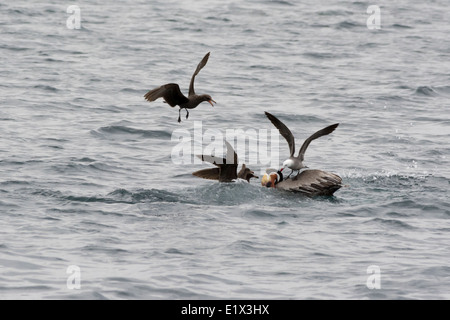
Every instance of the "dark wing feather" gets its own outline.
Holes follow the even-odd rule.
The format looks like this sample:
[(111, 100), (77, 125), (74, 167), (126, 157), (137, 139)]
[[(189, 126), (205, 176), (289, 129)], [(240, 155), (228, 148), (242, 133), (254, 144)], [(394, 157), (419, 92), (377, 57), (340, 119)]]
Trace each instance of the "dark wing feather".
[(265, 112), (265, 113), (268, 118), (272, 123), (279, 131), (281, 135), (285, 138), (288, 143), (290, 151), (290, 154), (291, 158), (294, 154), (295, 150), (295, 140), (293, 135), (287, 126), (283, 123), (277, 118), (271, 114), (267, 112)]
[[(218, 180), (221, 182), (230, 182), (237, 179), (237, 175), (238, 157), (236, 153), (230, 144), (226, 140), (227, 149), (227, 153), (226, 158), (222, 158), (218, 157), (203, 155), (196, 155), (203, 161), (209, 162), (217, 166), (219, 168), (215, 168), (218, 173)], [(206, 171), (200, 170), (195, 173), (205, 174)], [(199, 177), (201, 175), (193, 173)]]
[(238, 178), (237, 172), (238, 162), (238, 157), (232, 146), (226, 141), (225, 142), (225, 143), (227, 147), (227, 152), (225, 161), (224, 165), (221, 166), (221, 169), (219, 181), (224, 182), (230, 182)]
[(220, 170), (219, 168), (207, 168), (209, 169), (204, 169), (197, 171), (193, 173), (191, 173), (195, 176), (205, 179), (215, 180), (219, 180)]
[(151, 90), (144, 95), (145, 99), (150, 102), (154, 101), (157, 99), (162, 97), (171, 107), (176, 107), (174, 106), (179, 105), (189, 102), (188, 98), (184, 96), (180, 90), (179, 85), (174, 83), (170, 83), (161, 86), (152, 90)]
[(291, 178), (284, 180), (276, 185), (276, 188), (289, 191), (300, 192), (306, 195), (311, 196), (331, 196), (336, 191), (342, 187), (342, 179), (338, 175), (331, 173), (319, 170), (305, 170), (298, 175), (291, 179)]
[(201, 159), (203, 161), (205, 161), (215, 165), (219, 167), (227, 162), (225, 158), (221, 158), (212, 156), (202, 155), (197, 155), (197, 157)]
[(336, 129), (339, 124), (340, 123), (338, 123), (329, 126), (316, 132), (308, 138), (306, 139), (301, 148), (298, 155), (299, 160), (302, 161), (304, 160), (304, 155), (306, 151), (306, 150), (311, 142), (312, 141), (322, 136), (327, 135), (331, 133)]
[(210, 54), (210, 52), (208, 52), (200, 62), (197, 67), (193, 75), (192, 76), (189, 88), (189, 92), (188, 96), (190, 96), (195, 95), (194, 84), (195, 77), (206, 64), (209, 58)]
[(226, 163), (229, 164), (235, 164), (237, 167), (238, 161), (238, 157), (237, 153), (236, 153), (231, 145), (226, 141), (225, 140), (226, 147), (227, 145)]

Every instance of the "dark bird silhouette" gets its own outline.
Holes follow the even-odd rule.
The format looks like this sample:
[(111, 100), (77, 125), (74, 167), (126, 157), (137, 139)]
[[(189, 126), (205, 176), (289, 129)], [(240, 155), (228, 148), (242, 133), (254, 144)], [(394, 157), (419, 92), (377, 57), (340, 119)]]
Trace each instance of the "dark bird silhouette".
[(281, 135), (285, 138), (288, 143), (290, 151), (290, 157), (283, 162), (283, 169), (287, 167), (294, 171), (294, 170), (298, 171), (303, 168), (308, 168), (303, 164), (304, 156), (306, 150), (311, 142), (316, 139), (322, 136), (327, 135), (334, 131), (338, 127), (339, 123), (331, 125), (327, 127), (316, 132), (304, 141), (297, 156), (294, 155), (295, 151), (295, 139), (288, 127), (277, 118), (271, 114), (265, 111), (266, 116), (279, 131)]
[(189, 88), (189, 93), (187, 98), (181, 91), (179, 85), (175, 83), (171, 83), (163, 85), (148, 92), (144, 95), (145, 99), (150, 102), (154, 101), (159, 98), (163, 98), (166, 103), (173, 107), (178, 106), (180, 107), (179, 112), (178, 122), (181, 122), (181, 114), (180, 116), (181, 109), (186, 109), (186, 120), (189, 116), (189, 112), (188, 109), (192, 109), (197, 107), (201, 102), (208, 101), (213, 107), (215, 102), (210, 95), (205, 94), (199, 95), (196, 94), (194, 88), (194, 81), (196, 76), (200, 71), (206, 64), (210, 55), (209, 51), (200, 62), (192, 76)]
[(204, 169), (194, 172), (193, 175), (202, 178), (206, 179), (217, 180), (220, 182), (231, 182), (238, 178), (246, 180), (249, 182), (251, 178), (259, 178), (253, 174), (255, 173), (243, 164), (241, 170), (237, 173), (238, 161), (238, 157), (236, 153), (230, 144), (226, 140), (227, 152), (226, 158), (222, 158), (218, 157), (202, 155), (196, 155), (203, 161), (210, 162), (216, 166), (216, 168), (212, 168)]

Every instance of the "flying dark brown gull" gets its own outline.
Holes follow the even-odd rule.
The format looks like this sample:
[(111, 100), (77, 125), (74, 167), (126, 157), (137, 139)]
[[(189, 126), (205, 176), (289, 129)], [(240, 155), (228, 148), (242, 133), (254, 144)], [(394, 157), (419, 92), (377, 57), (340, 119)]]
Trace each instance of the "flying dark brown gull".
[(212, 156), (200, 155), (197, 156), (203, 161), (209, 162), (217, 166), (216, 168), (212, 168), (204, 169), (194, 172), (193, 175), (206, 179), (217, 180), (220, 182), (231, 182), (239, 178), (246, 180), (249, 182), (251, 178), (259, 178), (253, 174), (255, 173), (243, 164), (241, 170), (237, 173), (238, 161), (238, 157), (236, 153), (230, 144), (226, 141), (225, 141), (227, 148), (227, 154), (226, 158), (221, 158)]
[(322, 136), (327, 135), (334, 131), (338, 127), (339, 123), (331, 125), (327, 127), (316, 132), (305, 140), (297, 156), (294, 155), (295, 151), (295, 139), (288, 127), (277, 118), (271, 114), (265, 111), (266, 116), (279, 131), (281, 135), (285, 138), (288, 143), (290, 151), (290, 157), (283, 162), (283, 168), (287, 167), (294, 171), (294, 170), (298, 171), (303, 168), (308, 168), (303, 164), (304, 156), (306, 150), (311, 142), (316, 139)]
[(265, 112), (266, 115), (279, 131), (281, 135), (285, 138), (288, 143), (290, 150), (290, 157), (284, 161), (283, 166), (280, 170), (268, 169), (260, 182), (263, 186), (275, 188), (283, 190), (299, 192), (309, 196), (331, 196), (336, 191), (342, 187), (342, 180), (338, 175), (320, 170), (304, 170), (292, 178), (283, 179), (282, 171), (287, 167), (298, 172), (300, 169), (307, 168), (303, 163), (305, 152), (311, 142), (320, 137), (329, 134), (335, 130), (339, 124), (331, 125), (316, 132), (305, 140), (297, 156), (294, 155), (295, 151), (295, 139), (288, 127), (272, 114)]
[(187, 113), (186, 114), (186, 120), (189, 115), (188, 109), (192, 109), (197, 107), (201, 102), (207, 101), (214, 107), (213, 103), (217, 103), (210, 97), (212, 96), (206, 94), (200, 95), (196, 95), (194, 88), (194, 81), (196, 76), (200, 71), (206, 64), (209, 58), (210, 54), (209, 51), (201, 61), (198, 65), (191, 79), (188, 97), (182, 94), (179, 85), (175, 83), (171, 83), (163, 85), (148, 92), (144, 95), (145, 99), (150, 102), (154, 101), (159, 98), (163, 98), (165, 102), (169, 104), (171, 107), (180, 106), (178, 122), (181, 122), (181, 114), (180, 116), (181, 109), (185, 109)]

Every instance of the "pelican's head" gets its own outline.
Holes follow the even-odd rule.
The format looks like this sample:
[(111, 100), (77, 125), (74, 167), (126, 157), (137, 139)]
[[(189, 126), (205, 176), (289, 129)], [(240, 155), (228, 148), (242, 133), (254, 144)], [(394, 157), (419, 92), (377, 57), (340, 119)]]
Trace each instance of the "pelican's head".
[(261, 183), (261, 185), (266, 187), (270, 187), (274, 188), (276, 184), (279, 180), (279, 176), (276, 170), (274, 169), (267, 169), (266, 172), (262, 178)]

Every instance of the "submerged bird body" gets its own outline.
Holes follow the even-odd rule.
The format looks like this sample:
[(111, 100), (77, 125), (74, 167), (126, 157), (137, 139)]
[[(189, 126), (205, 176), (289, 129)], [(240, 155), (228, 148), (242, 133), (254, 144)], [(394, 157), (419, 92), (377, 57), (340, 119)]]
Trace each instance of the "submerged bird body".
[(214, 101), (211, 96), (206, 94), (198, 95), (195, 92), (194, 87), (194, 83), (195, 77), (206, 64), (209, 58), (210, 53), (207, 53), (200, 63), (197, 66), (196, 70), (192, 76), (190, 84), (188, 98), (181, 92), (179, 85), (175, 83), (171, 83), (163, 85), (159, 87), (149, 91), (144, 95), (145, 99), (150, 102), (154, 101), (159, 98), (163, 98), (166, 103), (173, 107), (178, 106), (180, 107), (179, 112), (178, 122), (181, 122), (181, 114), (180, 116), (181, 109), (185, 109), (187, 113), (185, 118), (187, 119), (189, 115), (188, 109), (192, 109), (197, 107), (200, 103), (204, 102), (208, 102), (213, 106)]
[(292, 178), (286, 179), (276, 184), (275, 188), (288, 191), (299, 192), (306, 195), (311, 196), (331, 196), (336, 191), (342, 187), (342, 179), (338, 175), (320, 170), (310, 169), (312, 170), (305, 170), (300, 173)]
[(255, 173), (243, 164), (241, 170), (237, 173), (238, 162), (238, 158), (236, 153), (229, 143), (225, 141), (227, 148), (227, 154), (226, 158), (221, 158), (212, 156), (198, 155), (199, 158), (203, 161), (209, 162), (215, 165), (217, 168), (212, 168), (204, 169), (191, 173), (194, 175), (205, 179), (216, 180), (220, 182), (231, 182), (239, 178), (246, 180), (249, 182), (251, 178), (259, 178), (253, 174)]
[(298, 192), (308, 196), (331, 196), (336, 191), (342, 187), (342, 180), (338, 175), (320, 170), (305, 170), (292, 178), (283, 179), (282, 170), (276, 171), (273, 169), (269, 169), (262, 178), (261, 185), (270, 188), (275, 188), (287, 191)]

